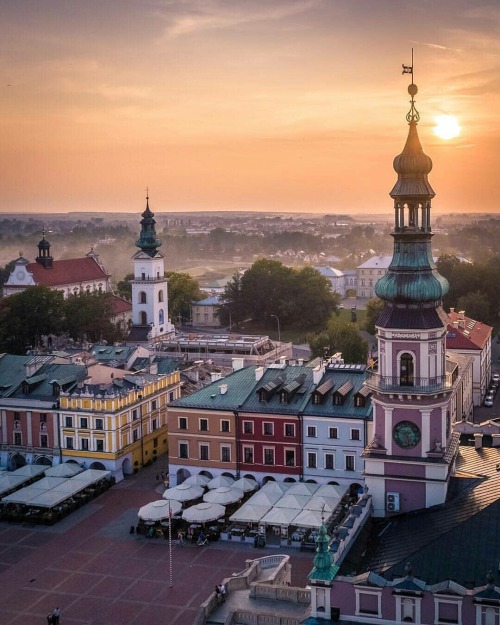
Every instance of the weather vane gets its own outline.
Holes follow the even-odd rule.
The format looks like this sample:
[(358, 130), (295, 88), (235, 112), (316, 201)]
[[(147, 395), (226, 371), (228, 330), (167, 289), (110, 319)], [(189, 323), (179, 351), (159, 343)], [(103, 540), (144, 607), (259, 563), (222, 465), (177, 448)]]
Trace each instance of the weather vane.
[(418, 122), (420, 118), (419, 114), (415, 106), (414, 96), (418, 93), (418, 89), (416, 85), (413, 81), (414, 75), (414, 68), (413, 51), (412, 47), (412, 58), (411, 65), (409, 66), (402, 64), (403, 69), (402, 74), (410, 74), (412, 81), (408, 88), (408, 92), (411, 97), (410, 105), (411, 104), (410, 110), (406, 116), (406, 118), (409, 123), (413, 121)]

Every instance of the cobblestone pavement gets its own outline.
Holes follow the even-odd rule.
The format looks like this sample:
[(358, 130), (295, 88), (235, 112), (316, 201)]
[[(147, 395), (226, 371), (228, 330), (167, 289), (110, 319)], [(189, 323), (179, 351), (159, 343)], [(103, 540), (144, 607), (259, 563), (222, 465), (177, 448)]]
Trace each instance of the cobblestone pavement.
[[(138, 507), (158, 498), (156, 474), (160, 466), (159, 462), (116, 485), (99, 497), (52, 527), (38, 526), (29, 528), (0, 522), (0, 625), (46, 625), (46, 615), (57, 606), (61, 609), (61, 625), (192, 625), (201, 604), (222, 579), (245, 568), (245, 560), (272, 554), (272, 550), (218, 542), (205, 547), (188, 544), (172, 548), (172, 587), (170, 587), (169, 541), (161, 539), (147, 539), (129, 533), (130, 526), (136, 524)], [(312, 568), (312, 553), (292, 553), (292, 585), (306, 586), (308, 573)]]

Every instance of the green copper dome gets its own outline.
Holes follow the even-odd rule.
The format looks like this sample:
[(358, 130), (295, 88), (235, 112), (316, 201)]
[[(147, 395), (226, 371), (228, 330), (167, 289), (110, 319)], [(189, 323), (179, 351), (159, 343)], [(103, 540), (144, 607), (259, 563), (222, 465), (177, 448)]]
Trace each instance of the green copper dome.
[(157, 252), (157, 248), (161, 246), (161, 241), (156, 236), (154, 215), (149, 208), (149, 198), (147, 195), (147, 203), (145, 211), (142, 214), (140, 238), (136, 242), (136, 246), (146, 253), (151, 257), (154, 257)]
[(330, 537), (327, 533), (325, 525), (323, 523), (320, 528), (316, 542), (316, 554), (314, 558), (314, 567), (308, 576), (309, 580), (312, 582), (316, 581), (327, 582), (331, 582), (337, 573), (339, 567), (333, 564), (332, 556), (329, 547)]

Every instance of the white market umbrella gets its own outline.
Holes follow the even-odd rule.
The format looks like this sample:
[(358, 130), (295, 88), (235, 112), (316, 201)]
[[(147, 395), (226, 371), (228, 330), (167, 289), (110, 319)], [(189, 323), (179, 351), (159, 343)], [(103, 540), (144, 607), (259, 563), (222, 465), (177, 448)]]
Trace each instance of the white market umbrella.
[(225, 513), (225, 507), (216, 503), (203, 502), (185, 509), (181, 517), (188, 522), (193, 523), (204, 523), (216, 520), (223, 516)]
[(185, 482), (177, 486), (167, 489), (162, 495), (164, 499), (173, 499), (181, 502), (193, 500), (198, 498), (202, 496), (204, 490), (202, 487), (189, 484), (186, 484)]
[(258, 482), (250, 478), (242, 477), (234, 482), (233, 487), (241, 489), (244, 492), (250, 492), (258, 488)]
[(299, 513), (298, 509), (283, 508), (279, 508), (273, 507), (260, 521), (261, 524), (272, 525), (286, 525), (286, 526), (296, 523), (292, 523)]
[(229, 476), (220, 475), (214, 478), (207, 483), (207, 487), (210, 489), (215, 489), (221, 487), (233, 486), (235, 479)]
[(68, 478), (78, 474), (85, 470), (78, 464), (73, 462), (66, 462), (51, 467), (45, 470), (45, 476), (50, 477), (61, 477)]
[(234, 503), (241, 500), (244, 494), (243, 491), (238, 488), (230, 487), (221, 487), (208, 491), (203, 497), (204, 501), (212, 503), (218, 503), (224, 505)]
[(149, 503), (139, 509), (138, 516), (145, 521), (161, 521), (165, 519), (168, 519), (170, 514), (173, 515), (181, 510), (182, 505), (179, 501), (173, 500), (158, 500)]
[(290, 486), (289, 482), (285, 484), (284, 482), (278, 483), (274, 481), (270, 480), (261, 487), (261, 491), (266, 493), (279, 494), (280, 497), (287, 491)]
[(200, 474), (196, 475), (194, 475), (187, 478), (183, 483), (202, 487), (205, 487), (210, 480), (210, 478), (204, 475)]

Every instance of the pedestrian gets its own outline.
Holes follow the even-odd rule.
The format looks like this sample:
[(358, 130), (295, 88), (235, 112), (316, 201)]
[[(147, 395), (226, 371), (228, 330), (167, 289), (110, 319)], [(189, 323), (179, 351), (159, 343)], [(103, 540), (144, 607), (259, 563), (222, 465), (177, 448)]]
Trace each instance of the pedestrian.
[(163, 482), (165, 479), (165, 471), (162, 470), (161, 473), (161, 478)]
[(47, 625), (53, 625), (53, 613), (49, 613), (47, 616)]
[(217, 584), (215, 587), (215, 593), (217, 604), (220, 604), (221, 602), (221, 591), (219, 586)]
[(60, 614), (60, 610), (59, 607), (56, 607), (53, 612), (52, 615), (52, 621), (53, 625), (59, 625)]
[(226, 598), (226, 591), (224, 583), (223, 582), (220, 586), (220, 591), (221, 599), (222, 603), (224, 603)]

